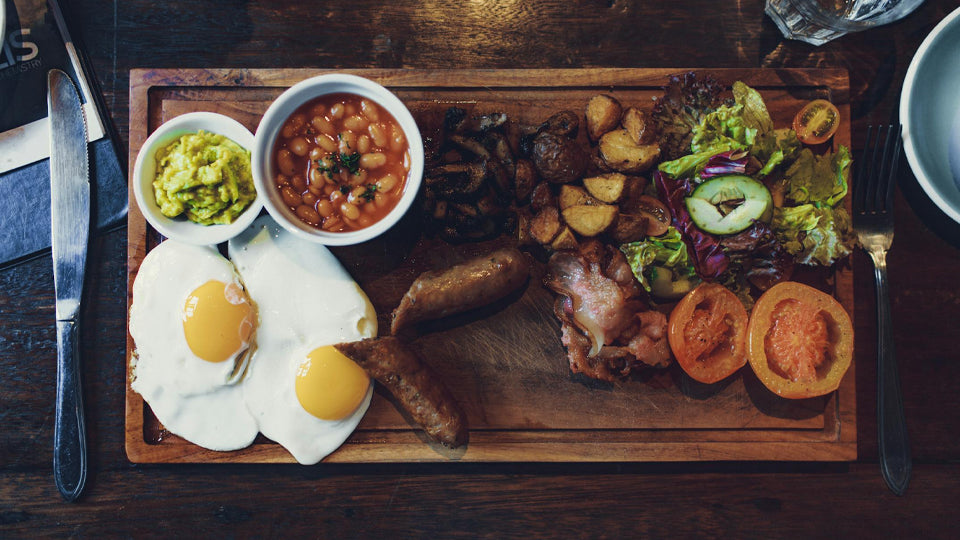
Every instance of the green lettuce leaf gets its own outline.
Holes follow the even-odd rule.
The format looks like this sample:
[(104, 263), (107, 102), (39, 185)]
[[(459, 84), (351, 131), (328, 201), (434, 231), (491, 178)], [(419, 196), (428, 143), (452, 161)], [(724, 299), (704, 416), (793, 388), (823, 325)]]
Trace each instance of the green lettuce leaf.
[(834, 208), (812, 204), (806, 204), (795, 207), (775, 208), (771, 225), (778, 239), (789, 253), (794, 256), (797, 263), (808, 265), (818, 264), (828, 266), (851, 253), (856, 244), (856, 240), (851, 224), (850, 216), (843, 207)]
[(801, 144), (795, 133), (792, 129), (779, 129), (773, 131), (769, 131), (758, 137), (750, 152), (755, 157), (765, 165), (757, 172), (757, 176), (768, 176), (779, 164), (791, 162), (800, 152)]
[(747, 149), (753, 145), (759, 130), (748, 125), (744, 116), (744, 106), (740, 103), (730, 106), (725, 105), (701, 118), (700, 123), (693, 128), (693, 137), (691, 143), (691, 152), (699, 153), (720, 145), (729, 145), (733, 149)]
[(714, 111), (700, 118), (698, 125), (693, 128), (693, 136), (691, 144), (691, 152), (698, 153), (723, 143), (730, 145), (730, 149), (746, 149), (754, 146), (757, 137), (774, 131), (773, 121), (759, 92), (737, 80), (732, 86), (735, 104), (720, 106)]
[(750, 127), (756, 129), (758, 134), (762, 134), (773, 131), (774, 123), (759, 92), (740, 81), (733, 82), (732, 90), (736, 103), (742, 106), (742, 114), (745, 124)]
[(811, 203), (834, 207), (848, 193), (848, 181), (849, 167), (852, 161), (850, 154), (847, 148), (841, 145), (836, 153), (830, 152), (820, 156), (815, 155), (808, 149), (803, 149), (795, 161), (789, 166), (784, 174), (787, 184), (787, 197), (799, 205)]
[[(671, 225), (666, 233), (658, 237), (649, 237), (642, 241), (629, 243), (621, 245), (620, 249), (625, 255), (634, 275), (647, 292), (652, 292), (653, 282), (677, 282), (686, 280), (691, 284), (698, 281), (694, 267), (687, 251), (687, 247), (679, 231)], [(665, 271), (668, 275), (664, 276)]]
[(675, 160), (663, 162), (659, 165), (658, 169), (674, 178), (692, 178), (698, 174), (710, 159), (714, 155), (733, 150), (741, 149), (743, 147), (739, 143), (727, 141), (722, 141), (702, 151), (684, 156)]
[(690, 149), (691, 153), (674, 160), (661, 163), (658, 169), (676, 178), (695, 178), (712, 155), (735, 150), (747, 150), (763, 165), (757, 176), (766, 176), (782, 163), (791, 161), (799, 151), (800, 143), (793, 131), (789, 129), (774, 130), (773, 122), (759, 92), (738, 81), (733, 84), (734, 105), (724, 105), (709, 113), (701, 116), (697, 125), (693, 127)]

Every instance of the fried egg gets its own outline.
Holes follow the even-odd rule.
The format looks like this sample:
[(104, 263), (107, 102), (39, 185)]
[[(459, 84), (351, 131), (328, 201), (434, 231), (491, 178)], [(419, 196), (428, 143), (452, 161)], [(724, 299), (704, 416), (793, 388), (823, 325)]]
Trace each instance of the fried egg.
[(132, 371), (131, 388), (141, 395), (167, 430), (197, 445), (213, 450), (234, 450), (250, 445), (258, 433), (257, 423), (245, 407), (239, 385), (254, 347), (256, 309), (247, 296), (233, 265), (212, 247), (189, 245), (168, 239), (149, 252), (142, 262), (133, 286), (133, 299), (130, 309), (129, 331), (136, 345)]
[(325, 247), (299, 239), (283, 229), (267, 216), (262, 216), (242, 234), (230, 241), (228, 250), (259, 313), (257, 348), (242, 386), (244, 402), (264, 435), (283, 446), (302, 464), (314, 464), (338, 448), (355, 429), (369, 406), (373, 386), (365, 371), (333, 348), (333, 344), (358, 340), (377, 335), (377, 315), (365, 293)]

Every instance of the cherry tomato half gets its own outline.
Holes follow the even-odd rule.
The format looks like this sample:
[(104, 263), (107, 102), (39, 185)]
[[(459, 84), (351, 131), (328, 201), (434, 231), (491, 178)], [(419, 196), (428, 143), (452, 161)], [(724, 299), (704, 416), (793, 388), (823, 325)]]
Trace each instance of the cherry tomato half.
[(747, 346), (750, 365), (762, 383), (773, 392), (785, 398), (798, 399), (820, 396), (837, 389), (852, 360), (853, 354), (853, 327), (847, 311), (833, 297), (812, 287), (794, 282), (781, 282), (767, 290), (757, 301), (750, 316), (747, 340)]
[(745, 365), (747, 360), (746, 339), (749, 318), (745, 309), (736, 295), (721, 285), (710, 283), (703, 283), (685, 295), (672, 311), (669, 319), (668, 340), (675, 357), (682, 368), (692, 379), (709, 384), (717, 382), (729, 376)]
[(840, 122), (840, 115), (836, 106), (824, 99), (817, 99), (808, 103), (798, 112), (793, 121), (793, 128), (801, 142), (809, 145), (820, 144), (830, 139), (838, 129)]

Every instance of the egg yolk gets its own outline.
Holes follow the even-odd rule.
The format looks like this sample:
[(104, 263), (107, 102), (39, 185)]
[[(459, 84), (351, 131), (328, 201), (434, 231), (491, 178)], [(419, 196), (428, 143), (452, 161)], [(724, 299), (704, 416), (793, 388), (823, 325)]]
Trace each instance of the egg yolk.
[(360, 366), (331, 346), (325, 346), (312, 350), (300, 365), (296, 375), (295, 390), (299, 402), (304, 409), (315, 417), (325, 420), (337, 420), (342, 419), (353, 413), (365, 398), (369, 385), (369, 376)]
[(243, 290), (236, 283), (226, 284), (212, 279), (192, 291), (186, 300), (182, 316), (184, 332), (187, 343), (193, 353), (198, 357), (209, 362), (222, 362), (248, 347), (255, 324), (255, 312)]

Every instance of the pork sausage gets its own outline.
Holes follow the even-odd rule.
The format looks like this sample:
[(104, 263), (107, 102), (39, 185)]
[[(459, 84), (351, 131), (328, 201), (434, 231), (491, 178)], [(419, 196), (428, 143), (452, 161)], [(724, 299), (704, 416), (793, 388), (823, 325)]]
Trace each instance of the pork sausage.
[(357, 342), (336, 344), (336, 349), (354, 361), (389, 391), (407, 412), (424, 430), (434, 440), (450, 448), (455, 448), (467, 443), (468, 431), (466, 416), (462, 408), (435, 372), (398, 338), (388, 336), (368, 339)]
[(415, 280), (393, 313), (391, 333), (396, 335), (399, 330), (421, 321), (437, 319), (486, 305), (507, 296), (525, 283), (530, 273), (530, 263), (522, 253), (513, 248), (505, 248), (484, 256), (478, 257), (442, 271), (430, 271), (421, 275)]

